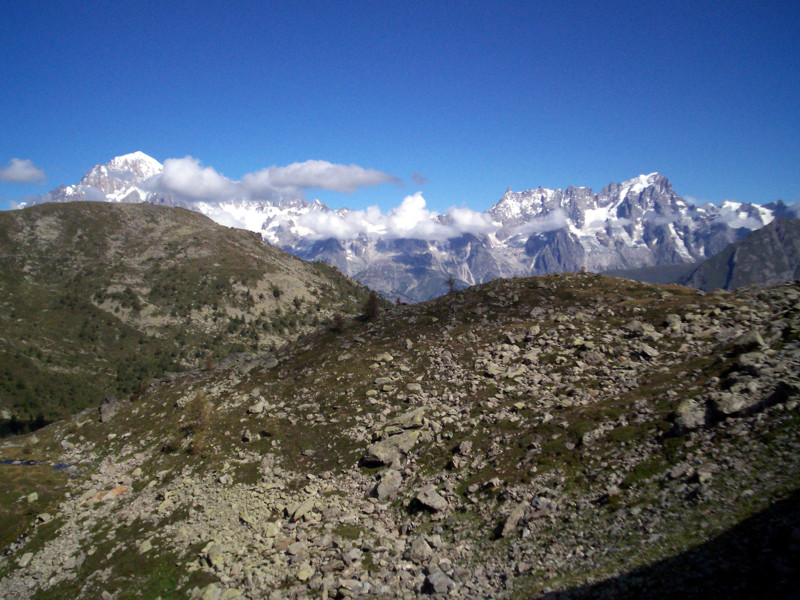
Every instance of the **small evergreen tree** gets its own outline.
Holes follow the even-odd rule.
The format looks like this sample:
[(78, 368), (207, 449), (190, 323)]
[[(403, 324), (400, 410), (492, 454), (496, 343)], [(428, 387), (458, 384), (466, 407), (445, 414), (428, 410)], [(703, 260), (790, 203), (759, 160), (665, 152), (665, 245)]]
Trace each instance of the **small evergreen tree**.
[(340, 313), (336, 313), (333, 318), (333, 321), (330, 326), (330, 331), (338, 333), (342, 332), (344, 328), (344, 316)]
[(377, 292), (371, 291), (365, 302), (363, 310), (363, 318), (366, 320), (370, 320), (374, 318), (379, 314), (380, 308), (380, 300)]
[(445, 281), (445, 286), (446, 284), (448, 290), (448, 294), (452, 294), (455, 291), (456, 287), (456, 281), (453, 275), (449, 275), (447, 279)]

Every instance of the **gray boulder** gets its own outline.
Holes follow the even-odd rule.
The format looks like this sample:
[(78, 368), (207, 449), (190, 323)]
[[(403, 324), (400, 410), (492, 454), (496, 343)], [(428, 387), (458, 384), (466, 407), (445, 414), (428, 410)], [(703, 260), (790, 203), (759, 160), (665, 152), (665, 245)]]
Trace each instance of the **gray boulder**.
[(737, 337), (734, 341), (734, 350), (739, 353), (754, 351), (765, 347), (766, 345), (759, 331), (755, 329), (753, 329), (748, 332)]
[(418, 537), (413, 541), (408, 549), (405, 553), (405, 557), (409, 560), (415, 563), (420, 564), (428, 561), (432, 558), (434, 554), (432, 549), (426, 540), (422, 537)]
[(428, 484), (421, 489), (417, 494), (416, 499), (423, 507), (436, 512), (443, 511), (447, 509), (449, 505), (446, 499), (441, 496), (432, 484)]
[(708, 420), (707, 409), (705, 403), (693, 398), (682, 401), (676, 411), (674, 424), (678, 433), (682, 433), (704, 427), (706, 426)]
[(506, 519), (500, 531), (500, 537), (507, 537), (514, 533), (520, 521), (524, 517), (527, 505), (523, 501), (522, 503), (517, 504)]
[(106, 423), (114, 417), (118, 411), (119, 406), (116, 397), (108, 393), (103, 396), (99, 410), (100, 414), (100, 422)]
[(381, 501), (387, 500), (395, 496), (402, 482), (402, 477), (400, 473), (393, 469), (389, 469), (381, 474), (380, 480), (373, 492), (376, 497)]
[(384, 440), (379, 442), (372, 444), (367, 448), (367, 452), (362, 458), (360, 462), (361, 466), (372, 467), (400, 464), (401, 456), (400, 450), (392, 443), (388, 440)]
[(436, 569), (426, 576), (425, 582), (422, 590), (428, 593), (443, 594), (449, 594), (456, 586), (455, 582), (440, 569)]

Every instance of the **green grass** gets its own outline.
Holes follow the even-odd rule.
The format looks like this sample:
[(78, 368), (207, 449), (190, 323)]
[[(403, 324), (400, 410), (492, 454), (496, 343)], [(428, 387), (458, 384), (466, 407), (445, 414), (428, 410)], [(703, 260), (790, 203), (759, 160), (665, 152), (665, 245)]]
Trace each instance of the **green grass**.
[[(58, 502), (66, 491), (65, 486), (67, 478), (63, 473), (46, 464), (29, 466), (0, 465), (0, 505), (3, 509), (0, 513), (0, 548), (5, 548), (33, 525), (37, 515), (46, 512), (54, 513)], [(29, 503), (26, 497), (33, 492), (37, 492), (38, 498), (34, 503)]]

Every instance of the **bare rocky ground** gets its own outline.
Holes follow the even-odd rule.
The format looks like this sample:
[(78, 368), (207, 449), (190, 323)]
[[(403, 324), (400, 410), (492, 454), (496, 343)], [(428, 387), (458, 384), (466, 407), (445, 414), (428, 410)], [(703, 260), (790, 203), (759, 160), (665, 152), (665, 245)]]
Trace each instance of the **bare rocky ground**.
[[(0, 442), (0, 458), (43, 461), (36, 466), (6, 465), (0, 503), (18, 517), (20, 534), (3, 539), (0, 579), (1, 598), (203, 598), (493, 598), (790, 597), (798, 589), (800, 420), (800, 286), (797, 282), (772, 288), (706, 294), (677, 286), (652, 286), (588, 273), (497, 281), (418, 305), (394, 307), (368, 322), (348, 321), (340, 330), (315, 333), (268, 355), (231, 358), (212, 369), (152, 383), (144, 396), (105, 407), (101, 423), (96, 408), (24, 438)], [(53, 480), (50, 464), (69, 465)]]

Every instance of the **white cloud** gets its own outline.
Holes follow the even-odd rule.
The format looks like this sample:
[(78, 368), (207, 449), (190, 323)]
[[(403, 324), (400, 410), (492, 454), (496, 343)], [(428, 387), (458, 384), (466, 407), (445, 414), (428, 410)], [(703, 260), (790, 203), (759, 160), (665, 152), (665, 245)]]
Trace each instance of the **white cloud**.
[(377, 206), (372, 206), (365, 210), (313, 211), (301, 215), (296, 222), (305, 237), (316, 240), (331, 238), (342, 240), (355, 238), (361, 235), (379, 237), (386, 239), (418, 239), (432, 241), (442, 241), (468, 233), (488, 233), (498, 228), (485, 214), (465, 208), (450, 208), (449, 213), (450, 219), (443, 223), (439, 214), (426, 208), (426, 202), (421, 192), (403, 198), (400, 205), (384, 214)]
[(144, 182), (143, 187), (149, 191), (165, 194), (171, 194), (188, 201), (221, 202), (243, 199), (281, 200), (298, 200), (303, 198), (305, 189), (322, 189), (349, 193), (366, 186), (400, 182), (395, 176), (372, 169), (366, 169), (357, 165), (343, 165), (317, 160), (311, 160), (282, 167), (274, 166), (244, 175), (241, 181), (231, 180), (210, 167), (203, 167), (199, 159), (189, 156), (178, 159), (167, 159), (164, 163), (163, 171)]
[(43, 170), (35, 166), (33, 162), (29, 159), (12, 158), (7, 167), (0, 167), (0, 181), (15, 183), (36, 183), (44, 180), (45, 174)]
[(189, 156), (178, 159), (167, 159), (164, 163), (162, 171), (145, 181), (141, 186), (150, 191), (171, 194), (190, 201), (207, 201), (220, 202), (228, 200), (237, 195), (237, 184), (218, 173), (211, 167), (202, 167), (200, 160)]
[(761, 228), (764, 224), (761, 220), (750, 214), (746, 211), (740, 210), (741, 204), (731, 201), (724, 201), (720, 208), (718, 215), (714, 219), (714, 223), (722, 223), (734, 229), (743, 228), (753, 230)]
[(305, 237), (315, 240), (334, 238), (340, 240), (352, 239), (369, 232), (368, 224), (362, 216), (366, 214), (362, 211), (346, 211), (342, 213), (330, 211), (325, 212), (315, 211), (303, 214), (299, 217), (296, 224), (303, 232)]
[(449, 214), (453, 222), (454, 227), (459, 231), (463, 233), (486, 234), (496, 231), (498, 227), (485, 213), (477, 212), (467, 208), (450, 208)]
[(301, 189), (314, 188), (339, 192), (355, 192), (358, 188), (385, 183), (398, 183), (398, 179), (392, 175), (373, 169), (366, 169), (357, 165), (336, 165), (325, 160), (308, 160), (301, 163), (293, 163), (284, 167), (270, 167), (256, 174), (262, 174), (266, 171), (270, 183), (277, 188), (296, 188)]
[(661, 226), (666, 225), (680, 221), (681, 215), (677, 213), (670, 212), (661, 214), (655, 211), (648, 211), (643, 215), (643, 219), (657, 226)]
[(252, 174), (244, 175), (242, 182), (245, 188), (256, 194), (277, 190), (284, 190), (289, 193), (312, 188), (351, 193), (362, 187), (390, 183), (400, 183), (396, 177), (374, 169), (367, 169), (353, 164), (349, 165), (335, 164), (321, 160), (310, 160), (300, 163), (293, 163), (284, 167), (272, 166)]
[(543, 217), (534, 219), (524, 224), (517, 227), (513, 230), (514, 234), (523, 234), (528, 235), (558, 230), (567, 226), (566, 216), (563, 210), (557, 208)]
[(405, 238), (429, 240), (444, 239), (457, 235), (453, 229), (443, 225), (434, 220), (439, 215), (426, 209), (426, 202), (420, 191), (412, 196), (405, 197), (400, 205), (394, 208), (388, 213), (386, 221), (386, 236), (392, 238)]

